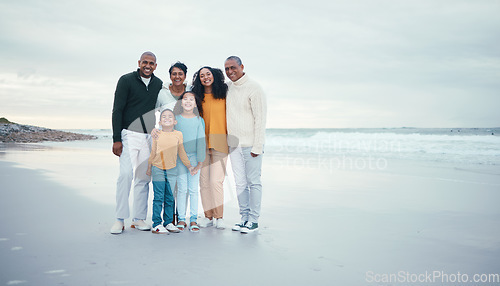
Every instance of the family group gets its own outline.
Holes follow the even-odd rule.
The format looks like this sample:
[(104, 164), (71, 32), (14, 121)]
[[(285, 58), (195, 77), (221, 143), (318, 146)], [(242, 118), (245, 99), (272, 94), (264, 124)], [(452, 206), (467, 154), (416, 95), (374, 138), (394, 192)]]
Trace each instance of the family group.
[[(138, 69), (120, 77), (115, 91), (112, 115), (113, 137), (113, 153), (119, 157), (120, 168), (116, 192), (116, 220), (111, 229), (111, 234), (121, 234), (125, 229), (125, 220), (130, 217), (129, 200), (130, 190), (133, 189), (133, 207), (131, 228), (161, 234), (181, 232), (186, 229), (198, 233), (201, 227), (214, 226), (218, 229), (226, 229), (223, 217), (224, 205), (223, 183), (226, 175), (226, 163), (229, 155), (234, 176), (241, 220), (232, 227), (233, 231), (248, 233), (258, 230), (262, 194), (261, 171), (265, 134), (266, 112), (266, 99), (262, 88), (244, 72), (244, 65), (238, 56), (229, 56), (224, 63), (225, 73), (229, 80), (225, 81), (224, 72), (220, 69), (207, 66), (200, 68), (193, 76), (192, 85), (186, 82), (187, 66), (179, 61), (170, 66), (169, 72), (171, 83), (166, 85), (153, 73), (157, 66), (156, 56), (150, 52), (144, 52), (138, 62)], [(146, 222), (150, 181), (153, 185), (152, 226)], [(198, 190), (205, 216), (198, 223)], [(186, 221), (188, 201), (189, 205), (189, 227)]]

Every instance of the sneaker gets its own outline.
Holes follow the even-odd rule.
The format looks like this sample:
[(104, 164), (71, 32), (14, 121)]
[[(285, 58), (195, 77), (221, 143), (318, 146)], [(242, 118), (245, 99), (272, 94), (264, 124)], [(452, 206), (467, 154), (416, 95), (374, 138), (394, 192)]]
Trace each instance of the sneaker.
[(226, 227), (223, 219), (221, 218), (217, 219), (216, 220), (216, 228), (219, 229), (225, 229), (225, 227)]
[(243, 226), (244, 228), (244, 226), (247, 222), (248, 221), (243, 221), (239, 223), (234, 225), (232, 228), (233, 231), (240, 231)]
[(258, 229), (258, 223), (254, 223), (248, 222), (241, 228), (241, 233), (245, 234), (259, 230)]
[(132, 222), (131, 228), (134, 228), (143, 231), (149, 231), (151, 228), (151, 226), (147, 224), (146, 224), (144, 220), (136, 220)]
[(124, 228), (124, 222), (119, 220), (117, 220), (113, 225), (111, 229), (110, 228), (110, 233), (113, 234), (121, 234), (123, 232)]
[(152, 232), (152, 233), (161, 234), (168, 234), (168, 232), (166, 228), (161, 224), (160, 224), (155, 227), (153, 227)]
[(213, 219), (211, 220), (205, 217), (203, 218), (201, 218), (199, 224), (200, 227), (204, 227), (204, 228), (213, 226)]
[(165, 227), (167, 231), (173, 233), (177, 233), (181, 231), (172, 223), (170, 223), (165, 226)]

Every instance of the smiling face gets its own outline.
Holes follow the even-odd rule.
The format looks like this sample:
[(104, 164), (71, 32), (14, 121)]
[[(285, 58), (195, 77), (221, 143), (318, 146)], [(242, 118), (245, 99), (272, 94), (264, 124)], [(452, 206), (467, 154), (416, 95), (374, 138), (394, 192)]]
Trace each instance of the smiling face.
[(182, 99), (181, 104), (182, 107), (184, 112), (188, 113), (192, 113), (195, 107), (197, 107), (195, 97), (196, 96), (192, 93), (185, 93)]
[(156, 62), (156, 58), (153, 56), (148, 54), (144, 54), (138, 62), (141, 77), (148, 78), (152, 75), (157, 66)]
[(225, 72), (227, 76), (230, 80), (234, 82), (241, 78), (244, 74), (244, 70), (243, 72), (244, 67), (243, 65), (239, 65), (236, 60), (232, 59), (228, 59), (225, 63)]
[(202, 85), (206, 87), (208, 87), (212, 85), (214, 81), (214, 79), (213, 75), (209, 69), (205, 68), (204, 68), (200, 70), (199, 75), (200, 80)]
[(161, 113), (160, 117), (160, 121), (159, 122), (162, 127), (162, 130), (166, 130), (172, 128), (178, 122), (176, 122), (174, 113), (170, 110), (165, 110)]
[(183, 70), (179, 69), (181, 68), (174, 67), (171, 72), (170, 74), (170, 78), (173, 86), (182, 86), (186, 78), (186, 75)]

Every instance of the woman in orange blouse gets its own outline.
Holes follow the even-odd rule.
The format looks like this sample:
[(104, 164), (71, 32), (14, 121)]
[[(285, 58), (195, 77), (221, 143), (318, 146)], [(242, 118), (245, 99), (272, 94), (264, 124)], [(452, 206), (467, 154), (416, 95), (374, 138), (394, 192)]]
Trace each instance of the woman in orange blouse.
[(223, 184), (226, 172), (226, 165), (228, 152), (226, 118), (226, 96), (228, 87), (224, 82), (224, 74), (220, 69), (207, 67), (203, 67), (194, 74), (192, 91), (201, 98), (202, 102), (201, 108), (198, 107), (199, 111), (205, 122), (205, 132), (207, 143), (207, 155), (202, 167), (200, 174), (200, 192), (202, 204), (204, 210), (205, 218), (200, 221), (200, 226), (207, 227), (215, 225), (219, 229), (224, 229), (225, 225), (223, 221), (223, 207), (224, 199)]

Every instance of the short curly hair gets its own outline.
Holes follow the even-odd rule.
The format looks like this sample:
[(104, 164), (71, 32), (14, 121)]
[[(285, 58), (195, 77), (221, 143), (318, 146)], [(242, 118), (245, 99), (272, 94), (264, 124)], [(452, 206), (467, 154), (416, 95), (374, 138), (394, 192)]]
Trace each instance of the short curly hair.
[(178, 61), (178, 62), (175, 63), (171, 65), (171, 67), (169, 69), (169, 73), (171, 76), (173, 68), (177, 68), (181, 69), (184, 73), (185, 74), (187, 74), (187, 66), (183, 63)]

